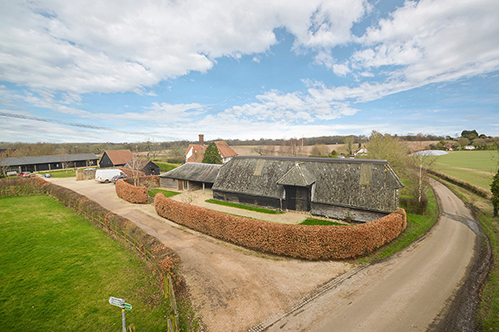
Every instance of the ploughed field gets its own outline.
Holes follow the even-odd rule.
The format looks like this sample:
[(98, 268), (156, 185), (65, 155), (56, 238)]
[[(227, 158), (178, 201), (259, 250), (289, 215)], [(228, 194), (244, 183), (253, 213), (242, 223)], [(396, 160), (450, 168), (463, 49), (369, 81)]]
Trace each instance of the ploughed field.
[(125, 245), (112, 239), (105, 233), (52, 198), (45, 196), (31, 196), (27, 197), (0, 197), (0, 330), (5, 331), (117, 331), (121, 329), (121, 309), (109, 304), (109, 296), (126, 298), (126, 302), (132, 304), (132, 310), (126, 312), (127, 325), (134, 324), (137, 331), (165, 331), (167, 306), (162, 294), (161, 286), (153, 274), (149, 273), (145, 263), (127, 249)]

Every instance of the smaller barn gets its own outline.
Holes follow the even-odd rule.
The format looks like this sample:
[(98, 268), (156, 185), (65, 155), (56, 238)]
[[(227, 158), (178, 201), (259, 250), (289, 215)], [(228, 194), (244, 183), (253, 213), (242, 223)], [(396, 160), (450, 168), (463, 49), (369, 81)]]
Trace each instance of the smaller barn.
[(179, 190), (192, 190), (210, 188), (212, 187), (217, 177), (219, 170), (222, 165), (197, 163), (186, 163), (170, 171), (160, 175), (160, 187), (169, 188)]
[(133, 159), (133, 156), (130, 150), (108, 150), (104, 152), (104, 153), (99, 163), (99, 168), (105, 168), (125, 166), (129, 161)]
[(11, 158), (0, 159), (0, 165), (2, 173), (5, 174), (10, 171), (18, 173), (27, 171), (32, 172), (57, 170), (69, 168), (85, 167), (97, 165), (98, 157), (94, 154), (74, 154), (72, 155), (63, 155), (41, 156), (33, 157)]
[(142, 172), (146, 175), (160, 175), (160, 170), (159, 166), (154, 163), (154, 162), (142, 159), (134, 160), (133, 159), (127, 163), (124, 167), (133, 170), (137, 170)]
[(213, 197), (217, 199), (284, 210), (309, 211), (314, 215), (330, 217), (336, 219), (350, 219), (364, 222), (377, 219), (392, 212), (399, 207), (399, 190), (403, 185), (398, 177), (386, 160), (323, 158), (282, 157), (254, 156), (237, 156), (221, 167), (213, 187)]

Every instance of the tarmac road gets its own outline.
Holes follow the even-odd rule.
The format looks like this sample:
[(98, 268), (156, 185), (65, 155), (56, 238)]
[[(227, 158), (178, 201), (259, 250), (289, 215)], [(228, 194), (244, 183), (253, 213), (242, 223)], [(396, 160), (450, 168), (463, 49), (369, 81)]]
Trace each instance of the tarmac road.
[(380, 331), (426, 331), (438, 316), (446, 310), (459, 286), (463, 283), (467, 268), (472, 262), (478, 230), (469, 211), (451, 191), (436, 181), (433, 185), (440, 199), (442, 216), (439, 222), (424, 239), (390, 260), (370, 266), (345, 282), (311, 302), (295, 310), (268, 327), (265, 331), (354, 331), (358, 332), (365, 331), (373, 332)]

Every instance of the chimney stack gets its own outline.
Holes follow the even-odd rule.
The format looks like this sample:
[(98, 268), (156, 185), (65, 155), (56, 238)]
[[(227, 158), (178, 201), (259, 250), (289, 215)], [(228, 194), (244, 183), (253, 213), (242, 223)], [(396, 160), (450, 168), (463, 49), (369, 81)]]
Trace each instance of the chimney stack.
[(203, 134), (199, 134), (199, 143), (202, 147), (204, 144), (204, 136)]

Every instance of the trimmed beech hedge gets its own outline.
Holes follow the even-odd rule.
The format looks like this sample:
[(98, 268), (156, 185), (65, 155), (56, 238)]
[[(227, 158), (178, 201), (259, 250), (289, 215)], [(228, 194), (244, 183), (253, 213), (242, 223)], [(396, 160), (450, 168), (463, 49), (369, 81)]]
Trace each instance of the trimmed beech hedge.
[(41, 178), (4, 178), (0, 180), (0, 197), (13, 196), (22, 196), (38, 194), (43, 194), (44, 187), (49, 183)]
[(279, 255), (310, 260), (347, 259), (366, 255), (399, 236), (406, 227), (406, 215), (405, 210), (399, 209), (393, 213), (377, 220), (351, 227), (333, 226), (314, 226), (279, 224), (234, 216), (176, 201), (165, 197), (161, 192), (155, 195), (155, 208), (158, 215), (195, 230), (219, 239), (257, 251)]
[(451, 183), (461, 187), (474, 193), (482, 197), (487, 199), (491, 199), (492, 195), (490, 191), (480, 188), (474, 185), (456, 178), (432, 169), (427, 169), (428, 172), (438, 177)]
[(136, 186), (127, 182), (123, 179), (121, 179), (116, 182), (115, 187), (116, 192), (117, 196), (131, 203), (147, 204), (148, 200), (148, 190), (146, 187)]
[(185, 283), (181, 277), (179, 271), (179, 257), (173, 250), (163, 244), (156, 238), (146, 233), (129, 220), (109, 211), (94, 201), (82, 195), (71, 190), (48, 182), (41, 178), (32, 178), (28, 179), (0, 179), (0, 196), (44, 194), (55, 198), (65, 206), (71, 208), (74, 212), (79, 214), (99, 227), (115, 238), (133, 247), (142, 253), (143, 257), (152, 263), (152, 266), (160, 275), (162, 279), (165, 273), (169, 273), (175, 282), (176, 287), (180, 287), (179, 291), (185, 289)]
[(119, 171), (120, 170), (128, 176), (131, 177), (137, 172), (138, 172), (139, 177), (141, 177), (145, 176), (145, 173), (141, 171), (134, 170), (127, 168), (122, 167), (118, 167)]

